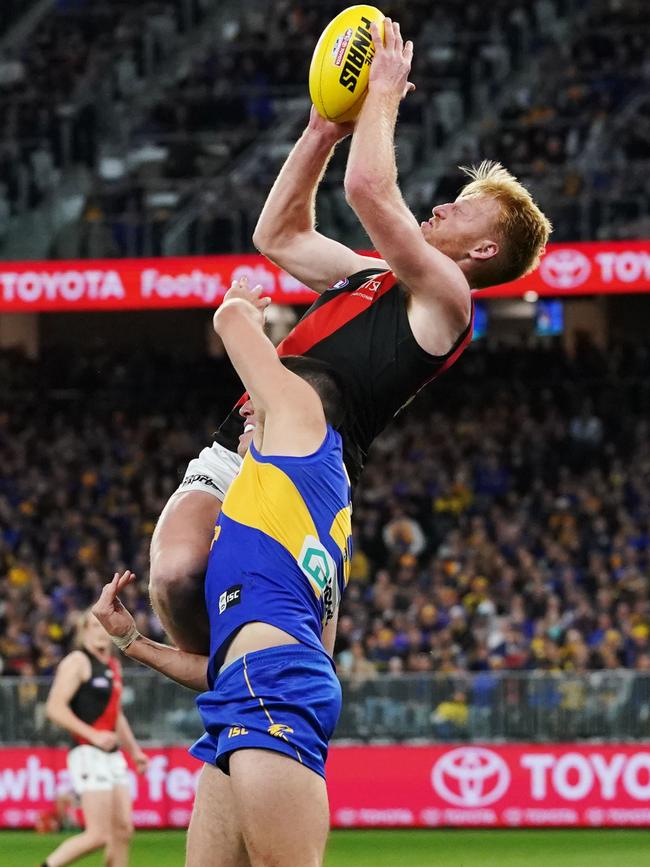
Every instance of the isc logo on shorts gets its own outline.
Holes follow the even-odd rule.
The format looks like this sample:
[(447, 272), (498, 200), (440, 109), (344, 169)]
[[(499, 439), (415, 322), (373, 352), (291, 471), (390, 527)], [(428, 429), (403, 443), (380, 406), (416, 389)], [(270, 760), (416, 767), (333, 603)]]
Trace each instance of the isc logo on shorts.
[(247, 735), (248, 731), (245, 727), (241, 726), (231, 726), (228, 733), (228, 738), (239, 736)]
[(223, 614), (228, 609), (241, 602), (241, 595), (242, 585), (235, 585), (223, 592), (219, 598), (219, 614)]

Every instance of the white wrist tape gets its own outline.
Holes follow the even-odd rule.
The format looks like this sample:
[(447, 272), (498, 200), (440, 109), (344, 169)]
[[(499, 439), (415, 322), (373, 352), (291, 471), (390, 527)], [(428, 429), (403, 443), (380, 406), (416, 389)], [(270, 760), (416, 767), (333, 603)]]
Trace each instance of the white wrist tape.
[(128, 633), (122, 636), (118, 636), (110, 635), (112, 642), (121, 650), (124, 651), (141, 635), (134, 623)]

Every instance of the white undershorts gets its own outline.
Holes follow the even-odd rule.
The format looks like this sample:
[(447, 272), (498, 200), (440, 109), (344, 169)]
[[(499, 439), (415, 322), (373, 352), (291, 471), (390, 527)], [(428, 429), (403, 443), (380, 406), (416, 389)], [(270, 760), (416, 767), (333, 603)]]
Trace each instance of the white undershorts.
[(202, 449), (198, 457), (190, 461), (177, 493), (188, 491), (200, 491), (211, 494), (223, 502), (226, 491), (239, 471), (243, 459), (237, 453), (233, 452), (216, 442), (213, 442), (212, 446)]
[(113, 787), (121, 785), (129, 785), (128, 767), (124, 756), (121, 751), (106, 752), (92, 745), (79, 745), (68, 752), (67, 764), (73, 789), (77, 795), (93, 791), (110, 791)]

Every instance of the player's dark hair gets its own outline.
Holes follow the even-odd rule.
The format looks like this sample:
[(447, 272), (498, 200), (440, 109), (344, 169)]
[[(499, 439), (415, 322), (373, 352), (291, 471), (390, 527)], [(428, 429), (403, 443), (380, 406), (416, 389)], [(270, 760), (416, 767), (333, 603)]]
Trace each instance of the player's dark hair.
[(340, 376), (327, 362), (317, 359), (300, 356), (285, 356), (280, 359), (285, 367), (310, 384), (318, 394), (322, 402), (326, 420), (333, 428), (339, 428), (344, 424), (346, 413), (346, 407), (345, 386)]

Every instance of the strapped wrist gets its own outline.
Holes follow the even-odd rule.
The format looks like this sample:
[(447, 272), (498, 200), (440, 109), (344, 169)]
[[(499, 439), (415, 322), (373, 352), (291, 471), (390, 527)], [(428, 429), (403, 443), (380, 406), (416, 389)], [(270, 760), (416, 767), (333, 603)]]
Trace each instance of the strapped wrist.
[(127, 633), (122, 636), (110, 635), (111, 639), (116, 646), (122, 651), (124, 652), (140, 635), (139, 631), (134, 623)]

